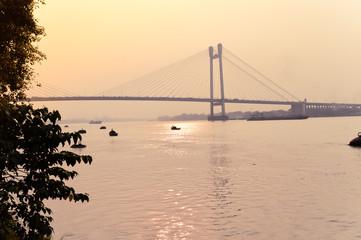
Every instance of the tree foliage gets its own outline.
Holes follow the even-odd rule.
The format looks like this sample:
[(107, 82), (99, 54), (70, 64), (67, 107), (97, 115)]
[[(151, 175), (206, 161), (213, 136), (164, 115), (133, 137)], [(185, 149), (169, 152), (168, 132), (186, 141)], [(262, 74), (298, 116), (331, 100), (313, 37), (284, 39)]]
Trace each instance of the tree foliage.
[(10, 232), (15, 232), (20, 239), (38, 239), (52, 233), (51, 222), (51, 210), (44, 205), (44, 199), (68, 199), (76, 201), (89, 201), (88, 194), (76, 193), (73, 188), (65, 185), (64, 181), (72, 179), (77, 175), (76, 171), (65, 170), (62, 165), (72, 166), (81, 162), (91, 164), (92, 160), (91, 156), (81, 156), (68, 151), (58, 151), (59, 146), (82, 140), (79, 133), (63, 133), (57, 122), (61, 118), (58, 111), (49, 112), (47, 108), (35, 109), (30, 105), (1, 102), (0, 109), (0, 117), (1, 121), (0, 132), (0, 239), (4, 239)]
[(0, 0), (0, 97), (9, 101), (20, 100), (25, 98), (24, 92), (35, 75), (32, 66), (37, 62), (39, 62), (45, 58), (45, 56), (38, 48), (36, 44), (45, 34), (43, 27), (39, 26), (33, 15), (34, 9), (44, 2), (42, 0)]
[(49, 112), (47, 108), (34, 109), (30, 104), (18, 103), (25, 99), (25, 91), (28, 87), (35, 74), (32, 66), (46, 57), (35, 45), (45, 33), (43, 28), (39, 26), (33, 14), (34, 9), (45, 2), (41, 0), (0, 0), (0, 239), (15, 239), (38, 240), (51, 235), (53, 230), (50, 224), (52, 220), (51, 211), (43, 202), (47, 199), (68, 199), (76, 201), (90, 201), (87, 194), (77, 193), (73, 188), (66, 185), (64, 181), (75, 178), (78, 172), (65, 169), (61, 166), (73, 166), (79, 163), (91, 164), (92, 160), (91, 156), (81, 156), (68, 151), (58, 150), (66, 144), (77, 143), (82, 137), (77, 133), (64, 133), (57, 123), (61, 118), (58, 111)]

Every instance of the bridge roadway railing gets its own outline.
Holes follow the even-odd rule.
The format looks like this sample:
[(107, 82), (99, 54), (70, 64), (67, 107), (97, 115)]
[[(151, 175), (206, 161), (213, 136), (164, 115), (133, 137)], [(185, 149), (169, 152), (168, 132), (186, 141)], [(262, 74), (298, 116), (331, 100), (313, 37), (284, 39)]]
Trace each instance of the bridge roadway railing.
[[(169, 97), (140, 97), (118, 96), (76, 96), (72, 97), (31, 97), (27, 99), (32, 102), (39, 101), (90, 101), (94, 100), (99, 101), (109, 100), (138, 101), (175, 101), (198, 102), (220, 102), (221, 99), (197, 98), (193, 98)], [(284, 101), (270, 101), (254, 100), (232, 99), (223, 99), (227, 103), (237, 103), (260, 104), (268, 104), (285, 105), (289, 105), (298, 103), (300, 102)]]
[(312, 109), (329, 108), (335, 108), (333, 109), (340, 108), (350, 108), (361, 109), (361, 104), (355, 104), (337, 103), (322, 103), (310, 102), (306, 102), (306, 108), (308, 109)]
[[(109, 100), (114, 101), (118, 100), (127, 101), (172, 101), (195, 102), (220, 102), (221, 99), (198, 98), (194, 98), (168, 97), (141, 97), (119, 96), (76, 96), (72, 97), (32, 97), (27, 99), (32, 102), (39, 101), (90, 101), (94, 100), (99, 101)], [(303, 102), (289, 101), (277, 101), (255, 100), (233, 99), (224, 99), (224, 103), (234, 103), (257, 104), (282, 105), (292, 105), (290, 106), (299, 105), (304, 105), (306, 109), (329, 109), (348, 108), (361, 109), (361, 104), (332, 103)]]

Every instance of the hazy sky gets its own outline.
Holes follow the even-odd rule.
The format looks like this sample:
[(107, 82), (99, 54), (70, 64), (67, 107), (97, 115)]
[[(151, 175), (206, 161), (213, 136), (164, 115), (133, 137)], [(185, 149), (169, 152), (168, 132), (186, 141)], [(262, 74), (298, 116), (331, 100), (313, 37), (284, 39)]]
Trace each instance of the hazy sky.
[[(361, 1), (357, 0), (226, 0), (222, 1), (208, 0), (106, 0), (100, 1), (86, 0), (49, 1), (35, 12), (40, 24), (45, 27), (47, 34), (39, 44), (42, 51), (47, 54), (48, 59), (36, 68), (40, 80), (82, 95), (93, 95), (192, 55), (220, 42), (227, 48), (300, 99), (307, 98), (308, 101), (361, 103)], [(90, 117), (113, 116), (106, 106), (117, 107), (120, 113), (134, 104), (114, 103), (102, 104), (94, 103), (96, 114)], [(171, 111), (164, 111), (164, 104), (143, 103), (138, 107), (134, 107), (134, 117), (142, 117), (142, 107), (147, 106), (154, 116), (165, 115)], [(189, 112), (208, 112), (208, 104), (188, 104)], [(246, 110), (246, 105), (229, 106), (227, 110)], [(81, 115), (80, 111), (72, 112), (62, 103), (66, 109), (59, 109), (68, 114)], [(181, 103), (171, 107), (179, 112), (186, 112)]]

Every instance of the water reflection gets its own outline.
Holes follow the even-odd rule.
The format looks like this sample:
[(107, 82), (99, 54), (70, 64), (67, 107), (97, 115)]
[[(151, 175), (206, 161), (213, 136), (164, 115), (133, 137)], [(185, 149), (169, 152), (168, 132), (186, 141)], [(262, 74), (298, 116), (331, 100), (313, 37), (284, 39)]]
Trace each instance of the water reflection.
[(230, 183), (230, 169), (231, 161), (227, 157), (228, 148), (226, 144), (220, 144), (211, 146), (210, 155), (210, 164), (209, 177), (212, 182), (212, 186), (208, 195), (209, 204), (208, 206), (211, 211), (210, 215), (211, 221), (212, 226), (208, 229), (215, 232), (222, 238), (227, 237), (233, 237), (239, 234), (237, 230), (237, 224), (236, 219), (239, 211), (232, 201), (232, 183)]
[[(188, 127), (183, 124), (173, 123), (183, 128), (177, 133), (169, 129), (172, 123), (167, 123), (165, 127), (160, 122), (142, 123), (118, 123), (117, 129), (123, 133), (116, 138), (111, 138), (96, 128), (90, 128), (84, 140), (88, 147), (83, 150), (92, 155), (95, 159), (91, 167), (80, 165), (78, 169), (80, 174), (71, 184), (81, 192), (88, 192), (91, 199), (89, 203), (76, 204), (65, 201), (50, 201), (49, 206), (54, 212), (54, 239), (72, 240), (87, 239), (173, 239), (200, 239), (221, 240), (245, 239), (249, 240), (262, 239), (292, 239), (296, 240), (337, 239), (360, 239), (361, 219), (360, 197), (361, 174), (360, 155), (345, 144), (345, 126), (357, 125), (358, 119), (340, 119), (314, 119), (304, 122), (266, 122), (257, 124), (233, 121), (218, 123), (201, 121)], [(332, 134), (339, 133), (330, 137), (330, 128), (335, 129)], [(74, 130), (81, 129), (81, 125), (75, 125)], [(335, 143), (330, 147), (330, 141)]]
[(198, 141), (195, 136), (199, 129), (199, 123), (193, 123), (191, 122), (182, 124), (172, 123), (182, 129), (178, 130), (170, 130), (171, 125), (168, 123), (162, 123), (157, 131), (156, 135), (153, 139), (154, 142), (159, 142), (158, 146), (158, 150), (167, 160), (167, 164), (174, 163), (172, 164), (181, 163), (176, 169), (175, 175), (170, 174), (173, 169), (168, 169), (164, 174), (170, 177), (160, 185), (163, 186), (167, 186), (170, 188), (160, 190), (159, 195), (161, 198), (159, 202), (161, 211), (155, 218), (153, 213), (152, 215), (150, 226), (150, 234), (149, 239), (167, 240), (192, 239), (190, 234), (194, 233), (194, 221), (196, 209), (193, 201), (194, 199), (193, 193), (187, 186), (187, 180), (183, 178), (184, 171), (188, 169), (183, 167), (185, 166), (190, 167), (187, 164), (183, 165), (182, 163), (188, 154), (187, 148), (188, 144)]
[(185, 240), (186, 239), (190, 239), (190, 236), (193, 229), (193, 225), (186, 223), (189, 218), (193, 216), (193, 208), (183, 199), (186, 199), (190, 196), (184, 196), (182, 191), (176, 191), (173, 189), (169, 189), (163, 198), (163, 204), (166, 210), (164, 214), (159, 218), (152, 220), (157, 226), (158, 230), (156, 235), (156, 239), (162, 240), (179, 239)]
[(167, 142), (194, 142), (198, 140), (194, 138), (199, 131), (201, 126), (202, 125), (198, 122), (191, 122), (175, 123), (173, 124), (180, 128), (180, 130), (171, 130), (171, 126), (172, 126), (168, 121), (167, 123), (163, 123), (160, 127), (159, 132), (157, 132), (157, 139), (160, 135), (162, 141)]
[(176, 239), (180, 239), (184, 240), (190, 238), (190, 229), (193, 227), (185, 225), (179, 217), (171, 216), (170, 221), (166, 222), (166, 227), (165, 225), (162, 229), (161, 228), (157, 234), (157, 239), (162, 240)]

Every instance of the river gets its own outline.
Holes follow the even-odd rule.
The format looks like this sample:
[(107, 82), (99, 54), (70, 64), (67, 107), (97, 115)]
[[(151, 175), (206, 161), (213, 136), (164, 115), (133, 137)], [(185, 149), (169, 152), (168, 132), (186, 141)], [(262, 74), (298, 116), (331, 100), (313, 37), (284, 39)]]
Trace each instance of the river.
[[(88, 146), (83, 149), (72, 149), (79, 154), (90, 154), (93, 158), (92, 166), (80, 164), (74, 168), (80, 175), (68, 183), (79, 192), (90, 193), (90, 203), (77, 203), (66, 201), (49, 201), (45, 203), (53, 210), (54, 239), (72, 240), (77, 239), (127, 239), (173, 239), (215, 239), (280, 240), (361, 239), (361, 148), (348, 147), (348, 143), (361, 129), (361, 117), (341, 117), (337, 118), (310, 118), (306, 120), (264, 121), (255, 122), (241, 121), (213, 122), (204, 121), (186, 122), (123, 122), (103, 123), (108, 129), (100, 130), (98, 124), (72, 124), (62, 130), (75, 131), (83, 128), (87, 130), (82, 143)], [(111, 137), (107, 134), (112, 127), (120, 134), (116, 137)], [(170, 130), (172, 124), (182, 128), (177, 131)]]

